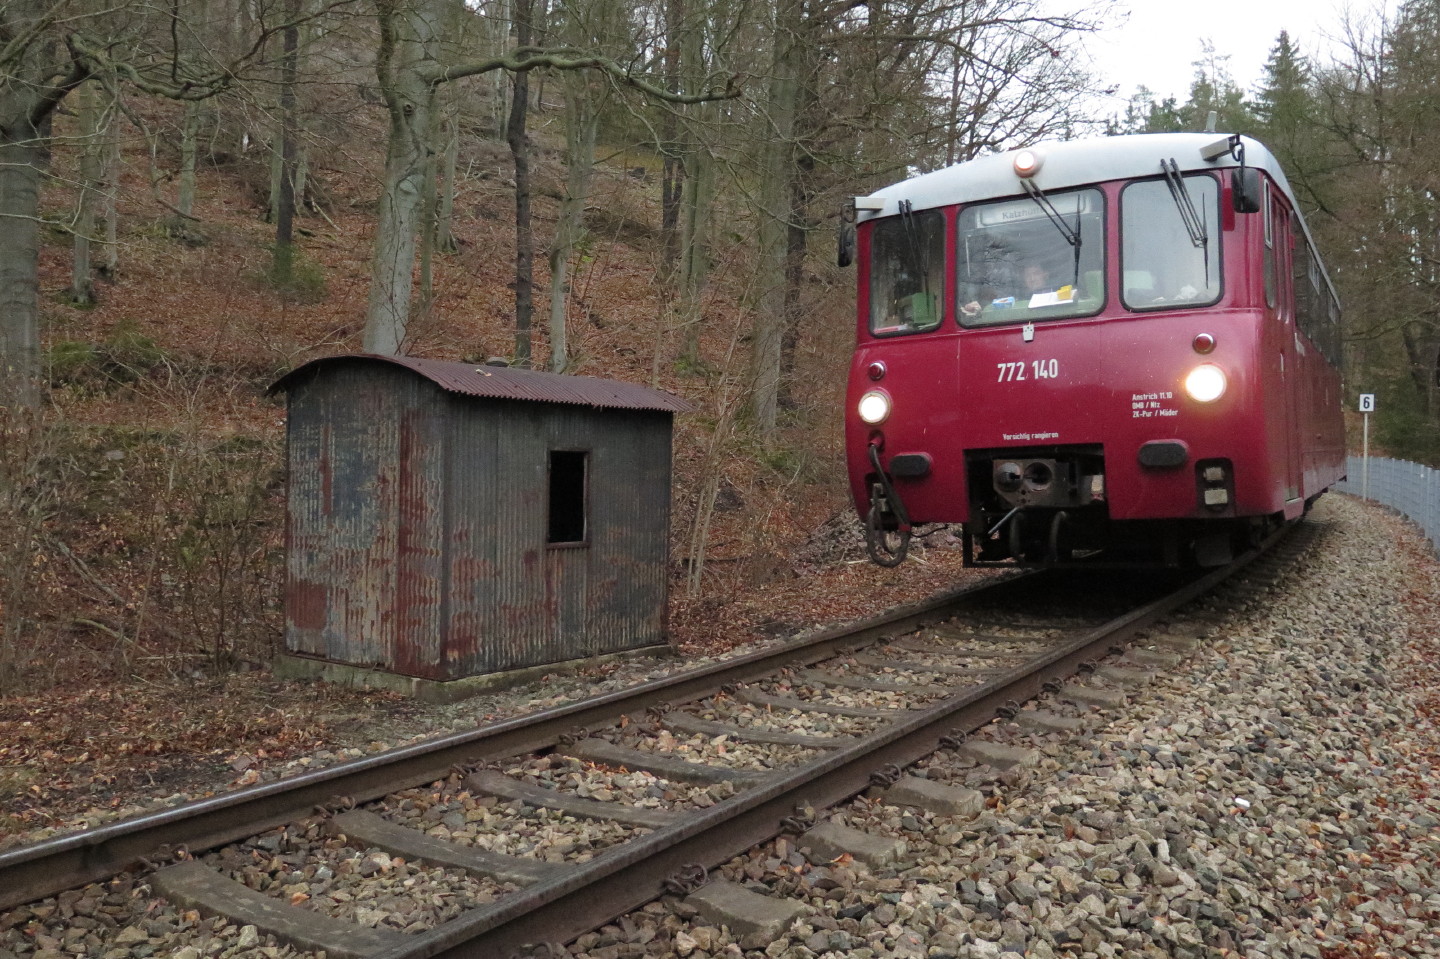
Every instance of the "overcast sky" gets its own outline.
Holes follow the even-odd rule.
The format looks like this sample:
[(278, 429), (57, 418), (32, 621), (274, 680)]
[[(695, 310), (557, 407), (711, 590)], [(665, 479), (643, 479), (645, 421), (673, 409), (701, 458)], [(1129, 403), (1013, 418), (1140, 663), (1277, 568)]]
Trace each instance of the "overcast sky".
[(1286, 29), (1302, 53), (1322, 63), (1332, 58), (1332, 38), (1340, 35), (1343, 10), (1370, 11), (1397, 6), (1395, 0), (1207, 0), (1203, 3), (1185, 3), (1174, 0), (1121, 0), (1120, 7), (1130, 9), (1130, 17), (1088, 38), (1086, 44), (1094, 56), (1096, 71), (1106, 85), (1118, 85), (1116, 113), (1139, 85), (1147, 86), (1158, 100), (1171, 95), (1184, 102), (1195, 73), (1194, 62), (1202, 57), (1202, 41), (1211, 40), (1218, 55), (1229, 55), (1227, 66), (1234, 81), (1251, 96), (1279, 32)]

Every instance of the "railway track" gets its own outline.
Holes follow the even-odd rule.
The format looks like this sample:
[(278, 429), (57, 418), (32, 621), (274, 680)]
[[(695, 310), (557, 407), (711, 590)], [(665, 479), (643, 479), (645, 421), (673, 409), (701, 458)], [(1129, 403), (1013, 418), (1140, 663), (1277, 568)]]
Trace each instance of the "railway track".
[[(157, 893), (197, 911), (261, 929), (300, 949), (357, 957), (508, 956), (529, 945), (566, 942), (668, 892), (694, 893), (714, 866), (779, 835), (840, 855), (864, 856), (863, 838), (823, 820), (826, 809), (866, 791), (900, 804), (959, 809), (976, 802), (969, 790), (903, 771), (939, 749), (985, 758), (987, 745), (966, 738), (999, 716), (1041, 730), (1065, 731), (1074, 717), (1030, 703), (1039, 696), (1083, 704), (1112, 702), (1122, 692), (1073, 680), (1077, 673), (1098, 671), (1112, 680), (1172, 660), (1165, 652), (1132, 652), (1121, 666), (1096, 663), (1246, 568), (1258, 552), (1209, 574), (1132, 579), (1118, 607), (1094, 613), (1101, 579), (1044, 573), (1008, 579), (847, 628), (522, 718), (0, 854), (0, 910), (130, 871)], [(309, 908), (305, 892), (286, 894), (285, 877), (302, 873), (283, 861), (264, 892), (237, 881), (243, 861), (265, 858), (250, 839), (286, 826), (265, 848), (280, 854), (290, 833), (325, 837), (315, 848), (357, 846), (456, 872), (480, 885), (469, 906), (438, 925), (408, 934), (360, 924)], [(469, 797), (607, 824), (604, 848), (575, 850), (551, 860), (508, 854), (435, 836), (435, 821), (407, 815), (406, 791), (443, 781)], [(652, 785), (640, 801), (588, 783), (588, 770), (626, 770)], [(752, 893), (717, 882), (710, 893), (738, 897), (740, 910), (765, 910)], [(1265, 560), (1273, 565), (1303, 546), (1304, 535)], [(680, 739), (701, 746), (671, 752)]]

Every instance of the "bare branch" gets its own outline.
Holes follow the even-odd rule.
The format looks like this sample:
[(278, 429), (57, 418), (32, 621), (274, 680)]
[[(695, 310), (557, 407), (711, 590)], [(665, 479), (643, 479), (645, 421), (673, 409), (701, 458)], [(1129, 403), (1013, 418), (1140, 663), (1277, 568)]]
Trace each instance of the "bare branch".
[(655, 99), (678, 104), (694, 104), (734, 98), (741, 95), (740, 77), (734, 74), (726, 80), (723, 90), (694, 94), (685, 94), (671, 91), (635, 75), (614, 60), (573, 48), (520, 47), (503, 56), (453, 65), (433, 72), (424, 79), (432, 85), (495, 71), (524, 72), (540, 68), (563, 70), (577, 70), (588, 69), (600, 72)]

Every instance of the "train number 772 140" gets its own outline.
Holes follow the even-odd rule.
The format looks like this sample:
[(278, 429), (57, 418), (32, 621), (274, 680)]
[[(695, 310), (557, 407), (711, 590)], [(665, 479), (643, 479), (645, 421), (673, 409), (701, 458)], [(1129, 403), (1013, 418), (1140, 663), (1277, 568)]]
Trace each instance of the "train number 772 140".
[(1027, 363), (1023, 361), (1005, 362), (997, 363), (997, 382), (1009, 382), (1024, 381), (1028, 379), (1052, 379), (1058, 377), (1058, 359), (1051, 358), (1029, 361), (1027, 374)]

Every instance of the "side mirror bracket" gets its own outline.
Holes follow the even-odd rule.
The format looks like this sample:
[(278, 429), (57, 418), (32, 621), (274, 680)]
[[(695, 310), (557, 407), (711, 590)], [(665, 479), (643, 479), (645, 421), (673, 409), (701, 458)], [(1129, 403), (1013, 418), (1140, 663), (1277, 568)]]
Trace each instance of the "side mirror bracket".
[(1263, 199), (1262, 187), (1259, 171), (1254, 168), (1247, 168), (1245, 161), (1245, 146), (1239, 134), (1233, 134), (1230, 138), (1230, 152), (1233, 158), (1239, 162), (1239, 167), (1232, 172), (1232, 190), (1234, 211), (1243, 214), (1253, 214), (1261, 211)]
[(1200, 149), (1200, 155), (1206, 162), (1213, 162), (1227, 156), (1239, 162), (1239, 167), (1231, 172), (1232, 205), (1236, 213), (1249, 214), (1261, 211), (1263, 199), (1262, 186), (1258, 170), (1246, 167), (1244, 142), (1240, 134), (1234, 133), (1212, 142)]

